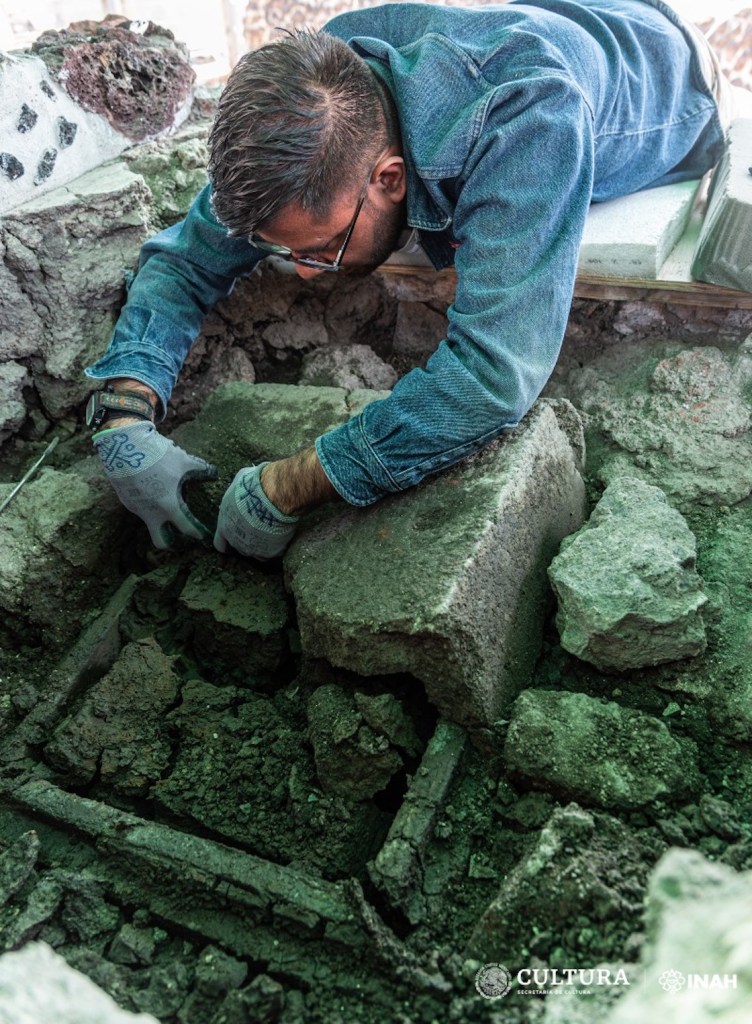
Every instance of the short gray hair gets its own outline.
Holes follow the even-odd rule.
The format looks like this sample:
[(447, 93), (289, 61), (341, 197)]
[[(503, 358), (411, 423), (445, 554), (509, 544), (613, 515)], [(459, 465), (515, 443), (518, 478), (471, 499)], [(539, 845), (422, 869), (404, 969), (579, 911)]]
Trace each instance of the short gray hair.
[(248, 236), (262, 224), (271, 220), (287, 205), (295, 202), (318, 217), (326, 217), (333, 198), (362, 180), (367, 166), (398, 133), (388, 102), (382, 103), (382, 86), (364, 60), (339, 39), (323, 31), (298, 30), (244, 56), (234, 68), (219, 101), (218, 111), (210, 136), (209, 171), (213, 188), (213, 208), (218, 219), (235, 235)]

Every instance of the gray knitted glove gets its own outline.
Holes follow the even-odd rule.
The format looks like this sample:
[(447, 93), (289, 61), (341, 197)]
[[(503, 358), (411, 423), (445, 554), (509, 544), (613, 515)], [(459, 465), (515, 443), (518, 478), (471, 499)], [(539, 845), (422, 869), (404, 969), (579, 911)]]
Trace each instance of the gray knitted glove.
[(182, 485), (187, 479), (212, 480), (218, 477), (217, 468), (200, 458), (189, 454), (159, 433), (152, 423), (140, 422), (135, 424), (102, 430), (94, 435), (93, 441), (108, 477), (122, 504), (141, 518), (147, 526), (154, 546), (163, 549), (169, 547), (174, 537), (174, 530), (189, 537), (200, 540), (211, 536), (211, 532), (191, 513), (182, 496)]
[(221, 503), (214, 543), (215, 549), (224, 553), (229, 545), (241, 554), (263, 560), (277, 557), (285, 550), (294, 534), (299, 517), (285, 515), (270, 501), (261, 487), (260, 478), (261, 470), (269, 463), (265, 462), (257, 466), (244, 468), (239, 471), (228, 488)]

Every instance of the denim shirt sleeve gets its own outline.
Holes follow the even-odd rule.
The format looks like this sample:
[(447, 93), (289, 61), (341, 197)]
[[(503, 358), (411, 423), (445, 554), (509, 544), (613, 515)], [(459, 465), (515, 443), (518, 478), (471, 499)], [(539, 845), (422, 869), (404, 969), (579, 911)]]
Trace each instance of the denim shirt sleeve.
[(444, 186), (455, 190), (452, 231), (458, 246), (455, 259), (457, 282), (455, 301), (448, 311), (449, 331), (425, 366), (404, 375), (388, 398), (369, 404), (356, 418), (317, 439), (316, 448), (324, 470), (339, 493), (353, 505), (367, 505), (387, 493), (396, 492), (480, 449), (505, 429), (517, 424), (536, 399), (554, 368), (564, 334), (573, 291), (580, 242), (592, 193), (594, 144), (591, 113), (576, 84), (560, 73), (544, 73), (499, 89), (458, 181)]
[(141, 253), (138, 270), (108, 346), (102, 357), (84, 372), (97, 381), (121, 376), (138, 380), (150, 386), (160, 398), (163, 414), (178, 375), (191, 346), (199, 334), (204, 317), (214, 304), (231, 292), (236, 278), (251, 271), (262, 256), (244, 239), (231, 238), (213, 214), (211, 207), (211, 188), (208, 184), (197, 196), (184, 220), (161, 232), (145, 244)]

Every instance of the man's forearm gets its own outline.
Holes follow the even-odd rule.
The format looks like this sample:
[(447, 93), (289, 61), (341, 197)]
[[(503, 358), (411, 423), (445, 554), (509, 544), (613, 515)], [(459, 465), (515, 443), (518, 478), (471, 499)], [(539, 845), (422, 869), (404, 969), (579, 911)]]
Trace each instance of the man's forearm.
[(338, 500), (340, 496), (327, 477), (319, 461), (315, 448), (311, 446), (286, 459), (270, 463), (264, 469), (261, 476), (261, 483), (264, 491), (269, 499), (279, 510), (287, 515), (298, 515), (310, 508), (327, 501)]

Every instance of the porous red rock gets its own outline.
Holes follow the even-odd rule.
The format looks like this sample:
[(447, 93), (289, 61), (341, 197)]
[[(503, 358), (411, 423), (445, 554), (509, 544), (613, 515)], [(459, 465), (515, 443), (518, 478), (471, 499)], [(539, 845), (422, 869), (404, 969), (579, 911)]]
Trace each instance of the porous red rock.
[(195, 75), (184, 45), (176, 42), (171, 32), (151, 22), (139, 22), (109, 17), (102, 22), (78, 22), (61, 31), (49, 31), (42, 34), (32, 46), (32, 51), (43, 59), (51, 74), (83, 108), (101, 114), (117, 130), (137, 142), (158, 134), (179, 119), (179, 112), (190, 103)]

